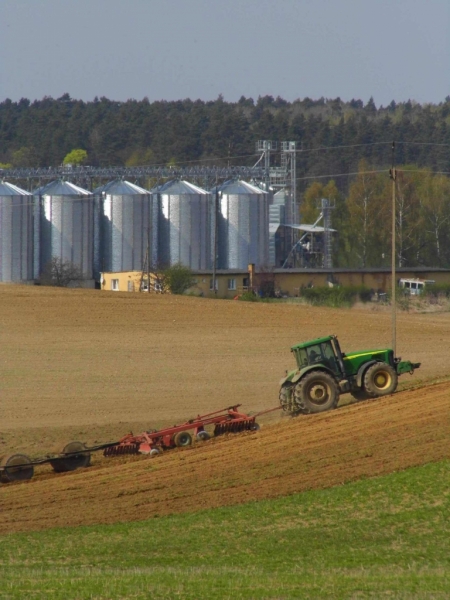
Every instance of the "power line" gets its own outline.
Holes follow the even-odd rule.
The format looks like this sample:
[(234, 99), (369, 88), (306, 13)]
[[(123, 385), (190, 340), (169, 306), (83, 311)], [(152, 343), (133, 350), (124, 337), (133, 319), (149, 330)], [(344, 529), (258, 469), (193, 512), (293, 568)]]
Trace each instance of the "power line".
[(450, 147), (450, 144), (441, 143), (423, 142), (419, 142), (399, 141), (394, 142), (399, 145), (401, 144), (404, 145), (422, 145), (431, 146), (446, 147)]
[(388, 173), (390, 169), (381, 169), (383, 170), (378, 170), (362, 171), (342, 173), (337, 174), (321, 175), (308, 176), (304, 177), (296, 178), (296, 181), (299, 181), (313, 179), (319, 179), (335, 177), (341, 177), (366, 174), (384, 173)]
[(346, 145), (324, 146), (316, 147), (318, 148), (300, 149), (296, 150), (297, 153), (302, 153), (318, 151), (324, 150), (341, 149), (360, 147), (365, 147), (379, 145), (391, 145), (393, 142), (382, 141), (384, 142), (377, 142), (357, 144)]

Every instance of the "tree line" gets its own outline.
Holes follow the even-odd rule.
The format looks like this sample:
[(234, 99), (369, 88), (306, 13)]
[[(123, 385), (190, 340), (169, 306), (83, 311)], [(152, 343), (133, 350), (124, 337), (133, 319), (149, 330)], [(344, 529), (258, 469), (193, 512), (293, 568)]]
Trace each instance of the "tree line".
[[(336, 202), (331, 221), (338, 232), (335, 238), (336, 266), (372, 267), (390, 264), (390, 182), (387, 170), (392, 162), (391, 141), (396, 140), (395, 160), (399, 171), (397, 182), (397, 230), (399, 266), (450, 266), (450, 202), (448, 173), (450, 169), (450, 96), (438, 104), (421, 104), (409, 101), (377, 107), (372, 99), (365, 104), (360, 100), (343, 101), (339, 98), (313, 100), (306, 98), (288, 102), (279, 97), (240, 98), (238, 102), (226, 102), (220, 96), (214, 101), (189, 100), (151, 102), (147, 99), (116, 102), (103, 97), (89, 102), (74, 99), (66, 94), (57, 99), (48, 97), (32, 102), (26, 99), (15, 102), (7, 99), (0, 103), (0, 167), (53, 166), (75, 159), (94, 166), (185, 165), (202, 161), (207, 165), (252, 165), (257, 161), (255, 142), (260, 139), (297, 141), (297, 178), (302, 220), (312, 223), (317, 217), (317, 198), (328, 197)], [(271, 161), (276, 165), (281, 155), (274, 153)]]
[[(221, 96), (215, 101), (188, 100), (150, 102), (146, 99), (116, 102), (103, 97), (89, 102), (73, 99), (67, 93), (57, 99), (47, 97), (33, 102), (25, 99), (15, 102), (7, 99), (0, 103), (0, 162), (14, 166), (55, 166), (62, 163), (66, 155), (74, 149), (86, 150), (88, 164), (99, 166), (159, 164), (184, 164), (191, 162), (211, 160), (212, 164), (251, 164), (255, 162), (255, 142), (260, 139), (295, 140), (299, 149), (297, 167), (299, 177), (328, 173), (339, 173), (354, 170), (363, 157), (373, 166), (386, 165), (390, 159), (389, 141), (398, 141), (397, 156), (398, 164), (416, 164), (436, 170), (446, 170), (450, 160), (450, 148), (443, 146), (428, 147), (416, 143), (450, 144), (450, 96), (441, 103), (421, 105), (410, 101), (377, 108), (372, 99), (366, 104), (359, 100), (344, 102), (339, 98), (312, 100), (308, 98), (291, 102), (269, 96), (256, 99), (242, 97), (238, 102), (225, 102)], [(341, 147), (335, 150), (315, 152), (309, 150), (324, 147)]]
[[(319, 214), (318, 202), (322, 197), (332, 200), (332, 227), (337, 230), (334, 239), (335, 266), (362, 268), (389, 266), (391, 261), (392, 201), (392, 182), (388, 172), (371, 171), (366, 161), (362, 160), (359, 165), (358, 174), (352, 178), (347, 194), (341, 193), (333, 179), (327, 183), (313, 182), (304, 191), (300, 210), (303, 222), (314, 223)], [(416, 165), (406, 165), (396, 170), (395, 186), (396, 222), (396, 263), (398, 267), (427, 266), (450, 267), (450, 180), (447, 176)]]

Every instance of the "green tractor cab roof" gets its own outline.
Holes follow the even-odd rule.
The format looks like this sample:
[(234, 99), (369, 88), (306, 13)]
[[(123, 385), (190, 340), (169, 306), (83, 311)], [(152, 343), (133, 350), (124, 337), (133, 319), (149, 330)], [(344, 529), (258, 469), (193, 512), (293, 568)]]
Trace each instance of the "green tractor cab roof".
[(298, 344), (295, 345), (291, 347), (291, 351), (295, 351), (295, 350), (308, 348), (309, 346), (328, 342), (337, 337), (334, 335), (330, 335), (332, 336), (328, 336), (319, 338)]

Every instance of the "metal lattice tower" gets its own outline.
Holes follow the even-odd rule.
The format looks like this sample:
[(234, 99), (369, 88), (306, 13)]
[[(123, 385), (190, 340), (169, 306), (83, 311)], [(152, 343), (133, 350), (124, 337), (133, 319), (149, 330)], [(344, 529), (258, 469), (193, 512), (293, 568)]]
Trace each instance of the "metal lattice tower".
[(280, 142), (280, 148), (281, 152), (280, 161), (280, 166), (271, 166), (271, 152), (277, 151), (278, 147), (278, 142), (270, 140), (259, 140), (256, 144), (256, 152), (263, 152), (259, 162), (264, 158), (264, 169), (268, 177), (268, 185), (275, 190), (286, 189), (289, 195), (289, 201), (287, 219), (288, 224), (298, 224), (299, 220), (296, 193), (296, 154), (297, 150), (295, 141), (284, 141)]
[(283, 141), (281, 144), (281, 168), (286, 172), (286, 186), (290, 192), (290, 208), (292, 224), (299, 224), (299, 217), (296, 194), (296, 141)]
[(322, 212), (323, 218), (324, 227), (323, 258), (323, 268), (332, 268), (333, 264), (332, 257), (332, 243), (331, 220), (331, 211), (335, 208), (335, 204), (334, 200), (331, 200), (322, 198), (320, 202), (320, 207)]
[(270, 164), (271, 162), (271, 151), (276, 151), (278, 147), (278, 142), (270, 140), (260, 140), (256, 142), (256, 152), (262, 152), (262, 157), (264, 157), (265, 182), (266, 186), (266, 191), (268, 191), (271, 184)]
[[(295, 141), (281, 141), (278, 147), (278, 142), (270, 140), (259, 140), (256, 144), (256, 151), (262, 153), (255, 167), (264, 160), (264, 167), (266, 175), (266, 191), (270, 189), (275, 192), (279, 192), (279, 198), (269, 208), (269, 226), (273, 228), (280, 225), (295, 225), (299, 223), (299, 214), (296, 191), (296, 154), (297, 150)], [(270, 264), (275, 265), (277, 252), (285, 253), (294, 243), (295, 234), (293, 229), (288, 229), (282, 237), (280, 249), (277, 251), (276, 230), (272, 228), (272, 232), (269, 236), (269, 248)], [(279, 166), (271, 165), (271, 152), (277, 151), (280, 147), (280, 155)]]

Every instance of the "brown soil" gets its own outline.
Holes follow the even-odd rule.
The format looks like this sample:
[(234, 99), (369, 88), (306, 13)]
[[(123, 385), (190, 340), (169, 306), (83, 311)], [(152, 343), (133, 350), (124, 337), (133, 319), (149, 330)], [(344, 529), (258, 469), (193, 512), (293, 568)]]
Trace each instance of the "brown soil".
[[(390, 345), (390, 315), (372, 310), (330, 310), (295, 305), (263, 304), (176, 297), (10, 286), (0, 286), (0, 312), (1, 416), (0, 454), (22, 451), (37, 457), (75, 438), (91, 444), (116, 439), (131, 429), (136, 431), (183, 421), (191, 416), (240, 402), (247, 411), (262, 410), (277, 405), (278, 379), (294, 364), (288, 348), (296, 342), (336, 332), (345, 351)], [(386, 399), (356, 404), (323, 415), (281, 420), (277, 413), (261, 418), (264, 428), (259, 432), (226, 437), (186, 450), (168, 452), (160, 458), (105, 459), (96, 454), (91, 468), (55, 476), (48, 466), (37, 468), (35, 478), (28, 483), (1, 485), (1, 532), (47, 528), (53, 526), (122, 521), (282, 495), (311, 488), (322, 487), (448, 457), (450, 383), (402, 392)], [(414, 314), (398, 314), (398, 354), (424, 364), (414, 377), (402, 376), (403, 385), (450, 374), (450, 313)]]
[(444, 383), (412, 391), (405, 391), (383, 399), (361, 403), (319, 415), (290, 419), (264, 427), (260, 432), (229, 435), (198, 444), (188, 449), (170, 451), (154, 459), (143, 457), (118, 459), (95, 456), (93, 467), (57, 476), (45, 470), (30, 482), (2, 486), (2, 517), (0, 523), (0, 533), (43, 529), (55, 526), (69, 526), (139, 520), (165, 515), (276, 497), (315, 488), (323, 488), (365, 477), (383, 474), (432, 461), (450, 458), (449, 435), (450, 384)]

